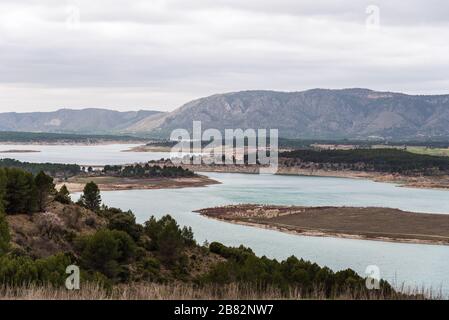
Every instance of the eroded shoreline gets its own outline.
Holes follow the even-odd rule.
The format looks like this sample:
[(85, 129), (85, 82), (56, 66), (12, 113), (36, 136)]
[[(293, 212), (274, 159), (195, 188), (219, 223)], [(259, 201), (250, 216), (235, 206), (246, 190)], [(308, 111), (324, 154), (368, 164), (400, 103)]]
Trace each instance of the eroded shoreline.
[(374, 207), (317, 207), (256, 205), (246, 204), (196, 210), (203, 216), (231, 223), (260, 228), (268, 229), (296, 235), (340, 238), (422, 244), (449, 245), (449, 215), (406, 212), (398, 209)]
[(70, 178), (66, 181), (58, 181), (55, 188), (59, 189), (64, 184), (70, 192), (79, 192), (83, 191), (85, 184), (92, 181), (95, 182), (102, 191), (112, 191), (135, 190), (162, 189), (169, 189), (195, 187), (202, 187), (215, 184), (221, 183), (203, 175), (196, 175), (192, 177), (172, 178), (127, 178), (108, 176), (92, 176), (74, 177)]
[[(281, 175), (315, 177), (322, 177), (370, 180), (376, 182), (389, 183), (396, 184), (400, 187), (427, 189), (432, 189), (449, 190), (449, 176), (407, 176), (396, 174), (360, 171), (342, 170), (311, 170), (292, 167), (286, 167), (280, 166), (276, 174)], [(259, 174), (260, 167), (255, 165), (193, 165), (190, 164), (186, 165), (182, 165), (183, 168), (198, 172), (236, 173), (247, 174)]]

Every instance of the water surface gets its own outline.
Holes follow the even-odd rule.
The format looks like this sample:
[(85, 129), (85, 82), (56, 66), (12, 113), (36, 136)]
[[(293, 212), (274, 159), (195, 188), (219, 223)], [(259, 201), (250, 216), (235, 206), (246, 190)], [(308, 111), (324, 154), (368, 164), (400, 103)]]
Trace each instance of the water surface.
[(0, 152), (0, 158), (13, 158), (21, 161), (41, 163), (43, 162), (58, 163), (65, 163), (85, 165), (102, 165), (109, 164), (111, 165), (126, 164), (156, 160), (169, 157), (170, 153), (166, 152), (122, 152), (138, 145), (136, 144), (118, 144), (96, 145), (9, 145), (0, 144), (0, 151), (17, 150), (35, 150), (41, 152), (23, 153), (10, 153)]
[(445, 294), (449, 294), (449, 246), (409, 244), (363, 240), (297, 236), (269, 230), (231, 224), (203, 217), (193, 211), (197, 209), (221, 205), (243, 203), (303, 205), (385, 206), (420, 212), (449, 213), (449, 193), (445, 191), (404, 188), (390, 184), (361, 180), (323, 177), (273, 176), (239, 174), (207, 173), (211, 178), (221, 181), (222, 184), (199, 188), (156, 190), (139, 190), (103, 192), (102, 196), (105, 203), (125, 209), (131, 209), (136, 215), (138, 222), (143, 222), (153, 215), (160, 217), (169, 213), (182, 225), (192, 226), (196, 238), (200, 243), (204, 241), (218, 241), (228, 245), (236, 246), (242, 244), (251, 247), (257, 254), (279, 259), (284, 259), (292, 255), (310, 260), (337, 270), (352, 268), (363, 275), (367, 266), (376, 265), (380, 268), (382, 277), (394, 283), (443, 289)]
[[(382, 277), (396, 284), (405, 283), (412, 286), (441, 287), (446, 296), (449, 292), (449, 246), (407, 244), (362, 240), (299, 236), (251, 227), (235, 225), (203, 217), (193, 211), (197, 209), (228, 204), (248, 203), (290, 205), (312, 205), (383, 206), (418, 212), (449, 213), (449, 192), (445, 191), (405, 188), (385, 183), (341, 178), (207, 173), (211, 178), (221, 181), (222, 184), (199, 188), (156, 190), (135, 190), (102, 192), (102, 198), (107, 205), (133, 210), (139, 222), (143, 222), (153, 215), (160, 217), (165, 214), (172, 214), (181, 225), (192, 226), (198, 241), (219, 241), (225, 244), (234, 246), (243, 244), (252, 248), (257, 254), (279, 259), (294, 255), (328, 266), (335, 270), (351, 268), (363, 275), (367, 265), (376, 265), (380, 267)], [(42, 151), (38, 153), (0, 153), (0, 158), (14, 158), (22, 161), (37, 162), (72, 163), (87, 165), (122, 164), (153, 160), (170, 157), (168, 153), (120, 152), (136, 145), (113, 144), (84, 146), (72, 145), (0, 145), (0, 151), (16, 149)]]

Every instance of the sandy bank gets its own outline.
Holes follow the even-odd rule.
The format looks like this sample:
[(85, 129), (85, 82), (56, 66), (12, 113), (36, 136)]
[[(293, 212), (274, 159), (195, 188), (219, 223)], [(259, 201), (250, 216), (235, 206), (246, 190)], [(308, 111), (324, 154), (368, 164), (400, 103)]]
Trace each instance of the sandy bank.
[(197, 175), (193, 177), (173, 178), (127, 178), (107, 176), (79, 177), (70, 178), (66, 181), (57, 182), (56, 188), (59, 189), (64, 184), (66, 185), (70, 192), (81, 192), (83, 189), (86, 183), (92, 181), (96, 183), (102, 191), (127, 190), (163, 189), (195, 187), (202, 187), (219, 183), (219, 182), (202, 175)]
[[(280, 165), (277, 172), (278, 175), (295, 175), (304, 176), (327, 177), (334, 177), (356, 179), (365, 179), (377, 182), (392, 183), (397, 184), (402, 187), (436, 189), (449, 190), (449, 176), (406, 176), (398, 174), (375, 172), (344, 170), (316, 170), (304, 169), (296, 167), (288, 167)], [(197, 165), (186, 164), (181, 166), (192, 171), (199, 172), (211, 172), (234, 173), (257, 174), (259, 173), (259, 166), (255, 165)]]
[(431, 214), (407, 212), (396, 209), (373, 207), (362, 208), (354, 207), (314, 207), (286, 206), (234, 205), (222, 207), (203, 209), (196, 211), (205, 216), (233, 223), (256, 227), (270, 229), (292, 234), (308, 236), (319, 236), (397, 242), (427, 244), (449, 245), (449, 215), (441, 214)]

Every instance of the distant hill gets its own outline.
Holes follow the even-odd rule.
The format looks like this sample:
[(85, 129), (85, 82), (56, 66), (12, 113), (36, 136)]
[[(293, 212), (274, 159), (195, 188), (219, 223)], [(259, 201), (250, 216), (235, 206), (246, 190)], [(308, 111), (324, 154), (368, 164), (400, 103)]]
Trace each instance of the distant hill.
[(378, 92), (367, 89), (344, 89), (340, 90), (314, 89), (301, 92), (249, 91), (213, 95), (189, 102), (173, 112), (143, 119), (124, 130), (131, 132), (139, 132), (143, 131), (166, 137), (175, 128), (191, 128), (193, 120), (201, 120), (204, 128), (216, 128), (221, 130), (227, 128), (278, 128), (281, 137), (292, 138), (334, 139), (339, 138), (360, 139), (375, 138), (402, 139), (449, 138), (449, 95), (410, 95), (388, 92)]
[(101, 109), (92, 109), (76, 110), (64, 109), (53, 112), (19, 113), (0, 113), (0, 131), (14, 131), (98, 134), (136, 134), (167, 138), (174, 129), (181, 128), (190, 129), (194, 120), (202, 121), (203, 129), (214, 128), (221, 130), (228, 128), (277, 128), (281, 137), (288, 138), (317, 139), (393, 139), (422, 140), (449, 139), (449, 95), (411, 95), (389, 92), (379, 92), (366, 89), (343, 89), (339, 90), (321, 89), (299, 92), (246, 91), (214, 95), (189, 102), (172, 112), (166, 113), (151, 111), (121, 112)]
[(54, 112), (6, 113), (0, 113), (0, 131), (46, 132), (65, 133), (81, 133), (85, 134), (102, 133), (110, 133), (119, 132), (128, 127), (133, 125), (143, 119), (148, 119), (152, 116), (160, 114), (160, 112), (154, 111), (142, 111), (122, 112), (103, 109), (90, 108), (81, 110), (63, 109)]

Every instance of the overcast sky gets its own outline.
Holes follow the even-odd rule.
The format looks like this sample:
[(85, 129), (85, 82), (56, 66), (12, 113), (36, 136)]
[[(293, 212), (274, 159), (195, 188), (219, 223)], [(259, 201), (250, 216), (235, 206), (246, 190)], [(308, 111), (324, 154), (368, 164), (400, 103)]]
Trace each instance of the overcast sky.
[(193, 99), (216, 93), (254, 89), (297, 91), (318, 87), (323, 88), (365, 87), (374, 89), (423, 94), (449, 93), (449, 3), (445, 0), (383, 0), (379, 1), (347, 0), (130, 0), (0, 0), (0, 111), (47, 111), (62, 108), (105, 107), (118, 110), (152, 109), (169, 111)]

